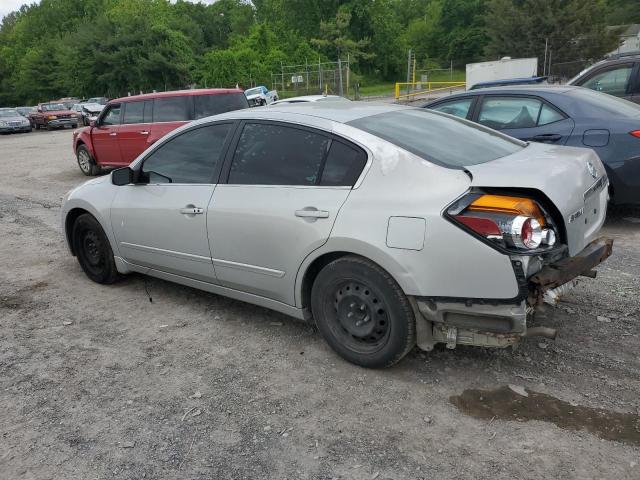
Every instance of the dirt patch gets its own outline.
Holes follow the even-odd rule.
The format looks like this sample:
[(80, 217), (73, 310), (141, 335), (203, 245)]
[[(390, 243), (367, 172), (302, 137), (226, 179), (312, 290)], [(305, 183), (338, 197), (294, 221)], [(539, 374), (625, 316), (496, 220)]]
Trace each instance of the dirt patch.
[(601, 438), (640, 446), (640, 416), (628, 413), (621, 413), (579, 405), (571, 404), (546, 394), (524, 389), (505, 386), (493, 390), (468, 389), (460, 395), (450, 397), (450, 401), (462, 412), (477, 418), (525, 422), (535, 420), (553, 423), (561, 428), (571, 430), (586, 430)]

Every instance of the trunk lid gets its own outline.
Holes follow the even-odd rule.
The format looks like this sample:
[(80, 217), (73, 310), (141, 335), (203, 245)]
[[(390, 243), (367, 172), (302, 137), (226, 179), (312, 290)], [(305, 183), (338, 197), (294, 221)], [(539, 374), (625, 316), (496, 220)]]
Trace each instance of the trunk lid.
[(466, 167), (473, 177), (472, 186), (479, 187), (527, 188), (541, 191), (552, 201), (561, 214), (566, 229), (569, 254), (573, 256), (579, 252), (596, 237), (605, 219), (608, 199), (608, 183), (605, 170), (598, 156), (593, 150), (533, 143), (515, 153), (486, 163)]

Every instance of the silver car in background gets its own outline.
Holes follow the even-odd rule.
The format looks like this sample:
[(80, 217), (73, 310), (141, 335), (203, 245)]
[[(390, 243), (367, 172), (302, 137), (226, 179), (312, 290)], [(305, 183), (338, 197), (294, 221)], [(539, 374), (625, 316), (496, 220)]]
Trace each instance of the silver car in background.
[(32, 128), (30, 121), (22, 115), (14, 108), (0, 108), (0, 133), (31, 132)]
[(190, 123), (163, 138), (126, 167), (80, 185), (65, 196), (62, 217), (68, 245), (89, 278), (100, 283), (112, 283), (126, 273), (137, 272), (253, 303), (302, 319), (313, 320), (330, 346), (345, 359), (367, 368), (392, 366), (416, 345), (430, 351), (436, 343), (507, 347), (530, 335), (554, 336), (550, 329), (526, 327), (537, 305), (580, 275), (593, 275), (592, 269), (611, 254), (612, 241), (598, 237), (607, 208), (607, 178), (602, 164), (593, 150), (521, 142), (487, 128), (445, 114), (408, 107), (337, 102), (316, 102), (231, 112)]

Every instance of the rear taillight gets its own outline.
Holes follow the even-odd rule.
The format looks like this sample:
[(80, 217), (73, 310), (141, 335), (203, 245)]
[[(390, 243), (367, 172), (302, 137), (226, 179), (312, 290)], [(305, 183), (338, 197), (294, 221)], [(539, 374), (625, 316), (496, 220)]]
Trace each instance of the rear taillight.
[(629, 131), (630, 135), (631, 135), (637, 138), (640, 138), (640, 130), (635, 130), (630, 132)]
[(490, 243), (506, 249), (520, 251), (536, 250), (550, 248), (556, 244), (556, 232), (551, 222), (545, 215), (540, 206), (533, 200), (528, 198), (487, 194), (483, 195), (471, 194), (452, 205), (448, 212), (450, 218), (469, 229)]

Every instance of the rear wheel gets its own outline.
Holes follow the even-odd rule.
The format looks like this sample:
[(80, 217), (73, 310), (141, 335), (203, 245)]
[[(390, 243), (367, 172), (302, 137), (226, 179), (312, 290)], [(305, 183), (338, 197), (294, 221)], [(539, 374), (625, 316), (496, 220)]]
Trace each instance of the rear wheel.
[(395, 280), (384, 270), (377, 265), (363, 258), (354, 256), (345, 256), (332, 262), (322, 269), (316, 278), (312, 287), (311, 300), (312, 313), (319, 330), (329, 345), (343, 358), (355, 364), (370, 368), (389, 367), (403, 358), (415, 344), (415, 319), (410, 303)]
[(76, 153), (78, 165), (84, 175), (89, 176), (94, 176), (100, 173), (100, 169), (95, 163), (95, 161), (92, 156), (88, 149), (85, 145), (80, 145), (77, 149)]
[(48, 122), (46, 125), (46, 130), (48, 131), (52, 131), (53, 129), (53, 128)]
[(73, 246), (79, 262), (86, 275), (92, 280), (98, 283), (107, 284), (113, 283), (122, 277), (116, 269), (113, 253), (107, 237), (97, 220), (89, 214), (83, 214), (77, 218), (73, 226), (72, 235)]

